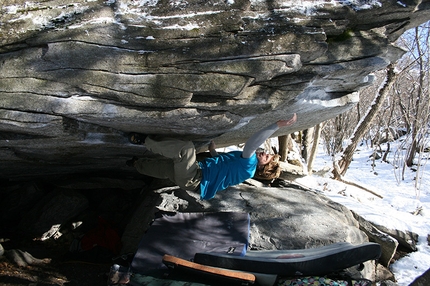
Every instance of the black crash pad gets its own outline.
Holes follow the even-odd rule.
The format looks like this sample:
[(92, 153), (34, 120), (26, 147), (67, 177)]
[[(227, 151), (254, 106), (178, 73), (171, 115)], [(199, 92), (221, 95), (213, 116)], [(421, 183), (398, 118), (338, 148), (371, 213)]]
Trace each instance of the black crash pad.
[(131, 264), (131, 271), (135, 273), (140, 273), (144, 274), (157, 269), (167, 269), (162, 260), (163, 256), (167, 254), (191, 261), (197, 252), (207, 252), (228, 253), (234, 256), (245, 255), (248, 243), (250, 218), (248, 213), (225, 212), (207, 213), (165, 213), (159, 218), (155, 219), (153, 223), (143, 237)]
[(194, 262), (215, 267), (221, 267), (236, 270), (285, 276), (306, 275), (324, 275), (339, 271), (362, 263), (369, 260), (375, 260), (379, 258), (381, 254), (381, 248), (379, 244), (375, 243), (366, 243), (358, 245), (353, 245), (346, 242), (341, 242), (317, 248), (292, 250), (258, 251), (248, 251), (245, 256), (240, 257), (236, 256), (232, 256), (224, 253), (217, 253), (213, 252), (197, 253), (194, 258)]

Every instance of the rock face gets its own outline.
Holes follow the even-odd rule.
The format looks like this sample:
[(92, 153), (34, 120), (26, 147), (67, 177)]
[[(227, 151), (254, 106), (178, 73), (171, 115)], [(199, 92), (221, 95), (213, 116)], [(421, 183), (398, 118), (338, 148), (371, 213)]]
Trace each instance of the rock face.
[(122, 169), (125, 159), (141, 153), (141, 149), (128, 143), (124, 134), (131, 131), (188, 138), (202, 144), (214, 138), (219, 147), (244, 142), (254, 131), (297, 111), (299, 120), (293, 127), (279, 130), (276, 136), (311, 127), (352, 107), (358, 100), (358, 90), (372, 81), (370, 73), (383, 68), (400, 57), (403, 51), (391, 45), (404, 31), (430, 19), (429, 2), (419, 1), (369, 1), (280, 1), (237, 0), (233, 1), (133, 1), (129, 0), (91, 1), (78, 0), (71, 3), (61, 0), (43, 1), (3, 0), (0, 18), (0, 177), (8, 178)]
[(359, 224), (354, 218), (350, 210), (343, 206), (328, 199), (320, 193), (289, 188), (276, 188), (253, 186), (248, 183), (229, 188), (217, 194), (215, 199), (207, 201), (200, 200), (198, 193), (184, 191), (177, 187), (163, 188), (155, 191), (154, 196), (159, 198), (156, 206), (150, 204), (149, 201), (155, 201), (149, 196), (138, 209), (124, 232), (123, 238), (124, 244), (124, 252), (136, 250), (134, 248), (146, 230), (148, 213), (154, 206), (158, 210), (174, 212), (216, 212), (229, 211), (250, 213), (251, 220), (249, 248), (254, 250), (299, 249), (317, 247), (344, 241), (354, 244), (360, 244), (368, 241), (368, 237), (359, 228)]

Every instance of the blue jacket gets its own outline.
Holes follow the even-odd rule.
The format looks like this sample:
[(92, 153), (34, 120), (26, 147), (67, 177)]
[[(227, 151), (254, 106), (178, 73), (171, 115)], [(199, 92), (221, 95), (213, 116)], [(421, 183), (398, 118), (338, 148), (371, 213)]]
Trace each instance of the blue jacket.
[(209, 200), (209, 199), (213, 198), (218, 191), (226, 189), (227, 187), (241, 183), (246, 180), (253, 177), (255, 173), (258, 161), (255, 152), (250, 158), (242, 158), (242, 151), (231, 151), (233, 152), (219, 154), (215, 157), (207, 158), (203, 161), (199, 163), (202, 170), (202, 179), (200, 185), (201, 195), (201, 199)]

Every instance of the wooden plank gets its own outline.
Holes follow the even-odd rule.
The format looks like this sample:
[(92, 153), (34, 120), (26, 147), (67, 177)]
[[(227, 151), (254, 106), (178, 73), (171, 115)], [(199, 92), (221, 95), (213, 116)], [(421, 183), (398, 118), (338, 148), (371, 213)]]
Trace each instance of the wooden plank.
[(213, 275), (221, 279), (232, 279), (241, 282), (249, 284), (254, 284), (256, 279), (255, 275), (249, 273), (233, 270), (228, 269), (209, 266), (204, 265), (185, 260), (177, 257), (165, 254), (163, 258), (163, 263), (170, 268), (181, 270), (190, 271), (195, 271), (203, 275)]

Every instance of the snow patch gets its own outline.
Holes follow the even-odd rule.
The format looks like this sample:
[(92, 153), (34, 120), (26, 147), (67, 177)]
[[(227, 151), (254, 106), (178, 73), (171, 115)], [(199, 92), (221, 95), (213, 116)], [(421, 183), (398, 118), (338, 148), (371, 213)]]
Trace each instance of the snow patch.
[(135, 1), (132, 3), (138, 3), (138, 6), (141, 7), (147, 6), (149, 7), (153, 7), (157, 5), (158, 4), (158, 0), (138, 0), (140, 1)]
[(359, 101), (359, 96), (357, 92), (354, 92), (339, 98), (333, 99), (326, 99), (326, 92), (322, 90), (318, 90), (320, 91), (312, 91), (312, 96), (310, 97), (314, 99), (302, 99), (303, 104), (307, 104), (318, 105), (326, 107), (335, 107), (340, 105), (344, 105), (350, 103), (354, 103)]
[(6, 14), (16, 14), (18, 12), (19, 8), (19, 6), (17, 5), (11, 5), (9, 6), (3, 7), (3, 9), (1, 10), (5, 11)]
[(163, 27), (163, 29), (169, 30), (167, 29), (178, 30), (189, 30), (198, 29), (200, 26), (194, 23), (189, 23), (186, 25), (179, 25), (177, 24), (169, 26)]
[(95, 25), (112, 24), (116, 24), (120, 26), (122, 28), (121, 29), (125, 30), (126, 28), (122, 23), (111, 17), (100, 17), (98, 18), (93, 18), (87, 21), (85, 21), (75, 24), (68, 26), (68, 29), (77, 29), (87, 25)]
[[(288, 0), (284, 1), (280, 1), (278, 2), (281, 8), (277, 10), (284, 11), (288, 10), (293, 11), (306, 15), (312, 15), (316, 13), (317, 8), (327, 5), (338, 6), (348, 6), (355, 10), (360, 10), (371, 9), (377, 7), (381, 7), (382, 5), (380, 1), (372, 0), (324, 0), (310, 1), (302, 0), (298, 1), (294, 0)], [(258, 6), (267, 5), (267, 0), (250, 0), (252, 6)]]

